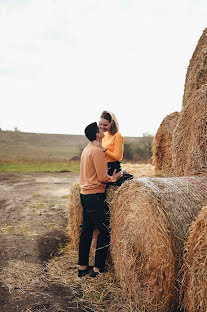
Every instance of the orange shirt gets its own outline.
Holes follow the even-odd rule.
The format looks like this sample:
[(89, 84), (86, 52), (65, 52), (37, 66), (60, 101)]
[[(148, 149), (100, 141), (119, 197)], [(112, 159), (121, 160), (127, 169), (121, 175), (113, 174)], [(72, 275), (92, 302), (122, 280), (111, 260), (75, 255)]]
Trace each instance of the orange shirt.
[(106, 183), (110, 182), (114, 182), (117, 180), (113, 177), (108, 175), (107, 172), (108, 171), (107, 164), (105, 157), (105, 153), (100, 149), (102, 148), (95, 146), (91, 141), (84, 149), (81, 155), (80, 170), (80, 182), (81, 194), (86, 194), (105, 193)]
[(115, 133), (117, 134), (112, 135), (108, 132), (106, 132), (104, 137), (102, 140), (102, 146), (106, 149), (105, 155), (107, 162), (121, 161), (123, 157), (123, 152), (124, 148), (123, 146), (124, 140), (120, 132)]

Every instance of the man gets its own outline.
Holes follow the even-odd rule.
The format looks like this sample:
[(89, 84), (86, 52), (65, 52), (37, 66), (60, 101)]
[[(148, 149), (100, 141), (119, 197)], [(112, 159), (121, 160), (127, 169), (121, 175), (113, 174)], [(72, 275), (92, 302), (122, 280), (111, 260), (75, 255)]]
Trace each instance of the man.
[(104, 271), (105, 262), (110, 241), (109, 226), (109, 209), (106, 200), (105, 190), (106, 188), (106, 184), (110, 182), (115, 182), (122, 176), (122, 172), (116, 173), (116, 169), (111, 177), (107, 173), (107, 164), (104, 153), (101, 147), (101, 142), (104, 135), (103, 130), (99, 129), (96, 122), (93, 123), (88, 125), (85, 129), (85, 134), (90, 142), (83, 151), (81, 156), (80, 171), (80, 196), (83, 209), (83, 220), (79, 246), (79, 262), (78, 276), (81, 277), (89, 273), (89, 269), (88, 265), (90, 248), (94, 229), (97, 229), (99, 233), (97, 238), (97, 242), (94, 267), (90, 275), (92, 278)]

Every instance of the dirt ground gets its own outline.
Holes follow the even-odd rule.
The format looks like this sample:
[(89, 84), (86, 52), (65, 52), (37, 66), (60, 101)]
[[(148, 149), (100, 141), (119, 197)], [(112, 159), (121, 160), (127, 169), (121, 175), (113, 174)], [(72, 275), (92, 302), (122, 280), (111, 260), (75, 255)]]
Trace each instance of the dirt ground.
[[(82, 290), (78, 287), (72, 289), (55, 279), (48, 272), (48, 263), (55, 257), (60, 256), (62, 251), (69, 240), (67, 233), (67, 212), (69, 188), (74, 182), (79, 180), (78, 174), (68, 173), (0, 173), (0, 210), (1, 214), (0, 223), (0, 268), (1, 272), (0, 277), (0, 312), (39, 312), (90, 311), (95, 311), (91, 305), (83, 300), (79, 300), (82, 296)], [(73, 263), (73, 270), (78, 269)]]

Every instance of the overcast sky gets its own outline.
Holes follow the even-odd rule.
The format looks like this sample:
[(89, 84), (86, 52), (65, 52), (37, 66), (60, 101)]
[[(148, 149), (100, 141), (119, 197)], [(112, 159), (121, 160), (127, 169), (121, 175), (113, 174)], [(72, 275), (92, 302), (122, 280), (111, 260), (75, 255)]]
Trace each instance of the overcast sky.
[(155, 134), (161, 122), (166, 115), (181, 109), (186, 71), (197, 43), (203, 31), (207, 26), (207, 0), (51, 0), (0, 0), (0, 127), (4, 130), (13, 130), (15, 126), (22, 131), (27, 132), (73, 134), (82, 134), (86, 125), (91, 122), (98, 121), (101, 112), (105, 109), (112, 110), (119, 121), (121, 133), (125, 136), (140, 136), (144, 133)]

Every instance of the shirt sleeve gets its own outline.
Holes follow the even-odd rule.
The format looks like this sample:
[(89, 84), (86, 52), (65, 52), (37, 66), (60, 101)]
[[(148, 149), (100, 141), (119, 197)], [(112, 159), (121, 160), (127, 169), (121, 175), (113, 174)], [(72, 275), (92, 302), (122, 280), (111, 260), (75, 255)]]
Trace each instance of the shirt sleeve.
[(107, 150), (106, 150), (105, 154), (111, 158), (115, 159), (114, 160), (114, 161), (118, 161), (122, 159), (123, 157), (123, 145), (124, 141), (122, 135), (119, 133), (118, 132), (116, 136), (115, 134), (114, 143), (114, 147), (113, 151)]
[(98, 179), (100, 182), (105, 183), (114, 182), (116, 181), (115, 177), (111, 176), (110, 176), (106, 173), (108, 172), (107, 163), (105, 157), (104, 152), (100, 150), (94, 156), (94, 165)]

